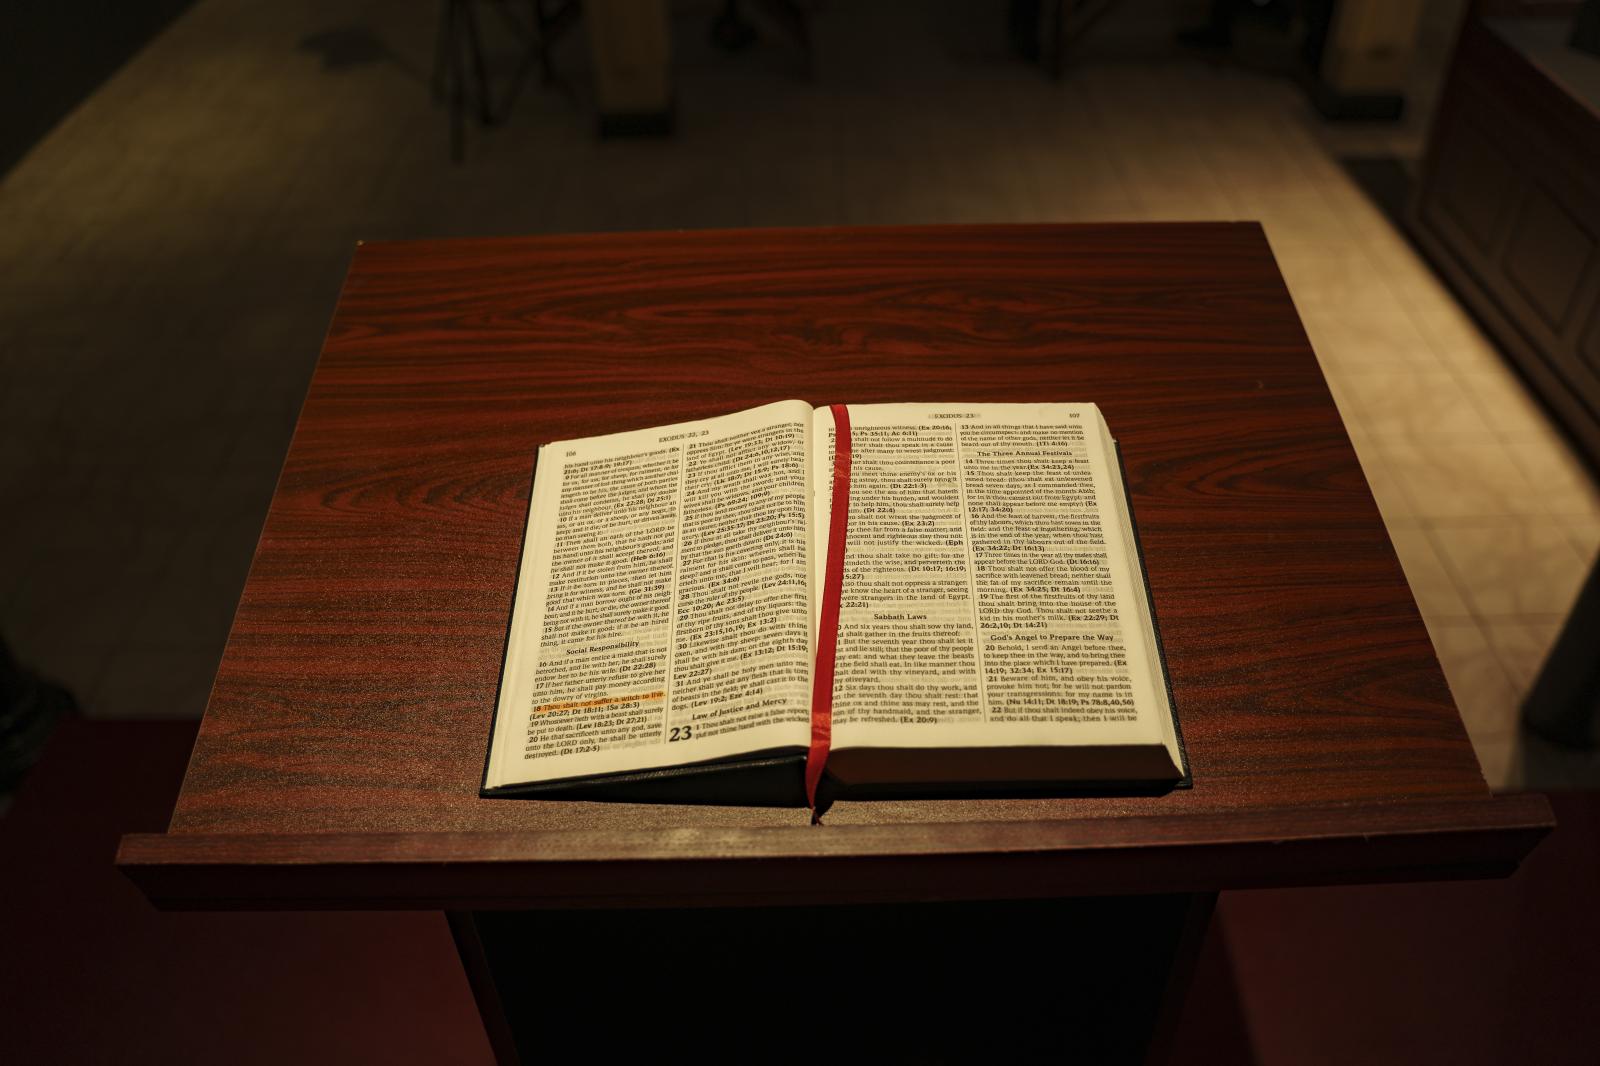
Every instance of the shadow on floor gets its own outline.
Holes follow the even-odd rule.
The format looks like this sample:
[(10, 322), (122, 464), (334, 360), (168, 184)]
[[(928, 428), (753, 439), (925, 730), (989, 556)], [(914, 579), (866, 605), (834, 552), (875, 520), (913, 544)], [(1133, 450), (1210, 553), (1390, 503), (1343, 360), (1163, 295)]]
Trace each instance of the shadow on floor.
[(1407, 233), (1406, 214), (1415, 179), (1409, 167), (1401, 160), (1392, 156), (1375, 156), (1371, 157), (1342, 157), (1338, 162), (1351, 179), (1384, 214), (1400, 233)]
[(12, 167), (64, 117), (91, 94), (135, 54), (193, 4), (193, 0), (77, 0), (71, 4), (49, 0), (7, 0), (4, 15), (4, 32), (0, 32), (0, 177)]

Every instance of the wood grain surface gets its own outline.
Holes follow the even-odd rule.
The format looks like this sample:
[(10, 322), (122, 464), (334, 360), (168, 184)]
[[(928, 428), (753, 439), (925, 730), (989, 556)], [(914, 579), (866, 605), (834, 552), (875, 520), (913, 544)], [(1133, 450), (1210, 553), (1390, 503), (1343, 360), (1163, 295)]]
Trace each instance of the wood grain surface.
[[(1031, 825), (1038, 841), (1078, 840), (1062, 823), (1142, 825), (1195, 826), (1195, 844), (1216, 843), (1219, 816), (1290, 818), (1345, 807), (1391, 819), (1446, 809), (1462, 834), (1501, 825), (1507, 808), (1491, 799), (1356, 457), (1259, 226), (1250, 223), (721, 231), (369, 244), (358, 247), (278, 485), (168, 836), (130, 842), (126, 868), (153, 877), (166, 845), (176, 867), (193, 860), (196, 834), (218, 839), (235, 862), (272, 864), (272, 838), (373, 834), (372, 862), (390, 861), (394, 833), (440, 841), (441, 861), (495, 861), (501, 834), (543, 830), (601, 854), (623, 834), (655, 833), (686, 862), (702, 856), (705, 835), (773, 830), (779, 852), (802, 858), (821, 836), (850, 827), (901, 826), (921, 839), (973, 823)], [(712, 416), (787, 397), (813, 402), (1096, 401), (1121, 445), (1195, 786), (1163, 796), (840, 802), (813, 828), (802, 810), (477, 799), (536, 450), (541, 442)], [(1537, 800), (1516, 807), (1522, 829), (1550, 820)], [(1207, 886), (1228, 887), (1228, 868), (1212, 863)], [(1484, 850), (1485, 863), (1514, 861), (1504, 846)], [(870, 851), (894, 834), (853, 837)], [(1360, 833), (1361, 816), (1341, 820), (1339, 833)], [(1075, 867), (1091, 885), (1093, 861)]]
[(153, 901), (166, 908), (296, 908), (493, 909), (767, 905), (1067, 897), (1110, 894), (1213, 892), (1220, 883), (1235, 888), (1501, 876), (1509, 873), (1549, 827), (1549, 808), (1542, 796), (1514, 796), (1496, 802), (1456, 801), (1313, 809), (1024, 821), (851, 825), (800, 834), (784, 827), (651, 830), (272, 835), (148, 834), (125, 837), (117, 860)]

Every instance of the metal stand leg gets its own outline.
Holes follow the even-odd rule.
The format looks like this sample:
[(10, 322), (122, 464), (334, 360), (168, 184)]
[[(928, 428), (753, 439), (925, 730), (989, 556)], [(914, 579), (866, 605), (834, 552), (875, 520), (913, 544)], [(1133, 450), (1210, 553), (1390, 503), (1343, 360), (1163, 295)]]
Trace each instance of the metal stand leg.
[(443, 0), (431, 85), (435, 100), (447, 100), (451, 111), (451, 158), (458, 162), (463, 158), (465, 114), (469, 106), (467, 82), (470, 70), (479, 122), (485, 128), (496, 124), (506, 115), (531, 66), (539, 66), (542, 84), (559, 86), (570, 94), (570, 89), (555, 77), (549, 57), (549, 46), (574, 22), (579, 11), (575, 0), (566, 0), (553, 9), (547, 9), (545, 0), (529, 0), (532, 20), (524, 24), (503, 1), (491, 4), (513, 37), (524, 46), (524, 54), (498, 107), (491, 93), (486, 60), (474, 0)]
[(477, 21), (471, 0), (461, 0), (459, 7), (465, 31), (478, 97), (479, 122), (486, 127), (495, 123), (490, 99), (486, 69)]

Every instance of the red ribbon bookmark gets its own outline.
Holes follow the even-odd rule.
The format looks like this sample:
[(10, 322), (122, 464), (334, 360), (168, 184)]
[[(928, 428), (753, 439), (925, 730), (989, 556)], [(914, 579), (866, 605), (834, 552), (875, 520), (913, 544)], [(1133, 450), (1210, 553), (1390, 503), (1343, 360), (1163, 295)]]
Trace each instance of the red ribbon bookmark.
[(812, 733), (805, 774), (807, 806), (815, 809), (817, 789), (823, 773), (830, 746), (836, 646), (838, 635), (848, 517), (850, 476), (852, 453), (850, 423), (846, 405), (836, 404), (830, 406), (836, 427), (831, 510), (811, 708)]

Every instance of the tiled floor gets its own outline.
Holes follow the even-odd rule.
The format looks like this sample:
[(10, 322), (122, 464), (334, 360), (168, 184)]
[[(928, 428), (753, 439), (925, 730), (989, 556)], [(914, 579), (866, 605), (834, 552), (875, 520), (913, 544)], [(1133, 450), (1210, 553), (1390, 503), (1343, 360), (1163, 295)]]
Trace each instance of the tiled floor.
[[(1262, 219), (1373, 485), (1490, 781), (1498, 787), (1600, 782), (1600, 760), (1564, 754), (1518, 737), (1515, 708), (1600, 542), (1600, 493), (1493, 348), (1333, 158), (1336, 151), (1417, 153), (1425, 124), (1329, 129), (1287, 82), (1187, 58), (1111, 59), (1087, 47), (1059, 86), (1005, 56), (1002, 19), (990, 5), (829, 4), (816, 13), (817, 80), (797, 81), (792, 54), (773, 44), (729, 57), (706, 47), (707, 5), (675, 6), (680, 134), (668, 142), (597, 142), (581, 35), (556, 51), (574, 94), (525, 91), (501, 129), (470, 132), (465, 163), (448, 163), (444, 116), (428, 99), (434, 3), (203, 0), (60, 126), (0, 186), (0, 623), (21, 657), (70, 684), (92, 716), (198, 716), (353, 241), (357, 238), (787, 224), (1241, 218)], [(1437, 4), (1426, 45), (1437, 60), (1448, 42), (1450, 3)]]

